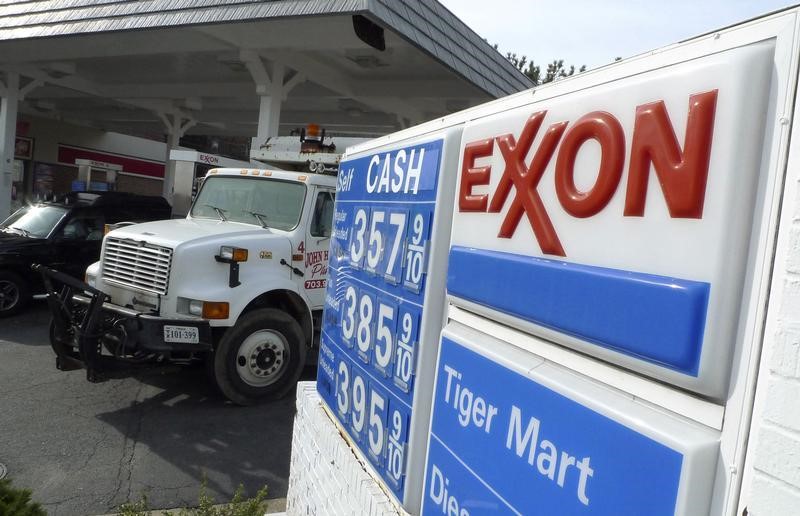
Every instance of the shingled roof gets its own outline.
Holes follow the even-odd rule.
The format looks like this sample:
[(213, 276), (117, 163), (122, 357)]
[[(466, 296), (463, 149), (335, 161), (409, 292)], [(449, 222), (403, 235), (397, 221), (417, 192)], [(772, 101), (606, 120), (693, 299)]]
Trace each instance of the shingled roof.
[(274, 18), (322, 16), (337, 14), (362, 14), (414, 44), (493, 97), (499, 97), (532, 87), (532, 83), (490, 45), (436, 0), (311, 0), (303, 1), (271, 0), (256, 1), (250, 0), (38, 0), (34, 1), (0, 0), (0, 41), (185, 26), (264, 20)]

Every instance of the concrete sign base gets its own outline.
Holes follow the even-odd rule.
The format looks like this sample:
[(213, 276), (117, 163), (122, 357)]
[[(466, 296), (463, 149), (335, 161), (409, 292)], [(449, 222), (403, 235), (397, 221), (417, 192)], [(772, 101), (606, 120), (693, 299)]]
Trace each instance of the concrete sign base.
[(372, 516), (397, 516), (401, 515), (377, 482), (366, 469), (363, 459), (357, 457), (324, 408), (316, 388), (316, 382), (299, 382), (297, 388), (297, 412), (294, 423), (291, 459), (291, 472), (288, 491), (286, 515), (324, 514), (331, 515), (344, 514), (362, 514)]

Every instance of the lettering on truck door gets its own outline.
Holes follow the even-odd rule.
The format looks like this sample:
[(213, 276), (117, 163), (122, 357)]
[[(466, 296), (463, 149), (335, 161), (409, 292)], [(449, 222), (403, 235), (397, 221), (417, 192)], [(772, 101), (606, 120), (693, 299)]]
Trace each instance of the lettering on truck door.
[(318, 188), (314, 201), (311, 219), (306, 232), (304, 255), (305, 276), (303, 278), (305, 291), (311, 303), (313, 309), (321, 308), (323, 304), (328, 277), (328, 265), (330, 241), (332, 229), (335, 197), (335, 191), (328, 189)]

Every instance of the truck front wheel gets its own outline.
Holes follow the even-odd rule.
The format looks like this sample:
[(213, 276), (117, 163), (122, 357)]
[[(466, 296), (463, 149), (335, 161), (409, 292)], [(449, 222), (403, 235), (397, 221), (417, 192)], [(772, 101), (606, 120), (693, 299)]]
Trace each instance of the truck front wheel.
[(218, 344), (214, 358), (214, 375), (217, 386), (228, 399), (239, 405), (250, 405), (261, 402), (280, 398), (287, 394), (295, 384), (301, 373), (305, 362), (305, 343), (302, 330), (297, 321), (284, 312), (274, 309), (258, 309), (243, 315), (234, 327), (227, 331)]

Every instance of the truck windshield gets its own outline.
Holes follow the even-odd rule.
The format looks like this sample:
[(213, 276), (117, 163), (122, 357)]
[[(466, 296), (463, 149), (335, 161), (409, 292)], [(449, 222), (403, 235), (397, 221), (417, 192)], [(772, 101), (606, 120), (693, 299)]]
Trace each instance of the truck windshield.
[(298, 226), (305, 196), (305, 185), (301, 183), (272, 179), (226, 176), (211, 176), (206, 179), (192, 207), (191, 216), (197, 218), (206, 218), (251, 224), (283, 230), (291, 230)]
[(36, 238), (46, 238), (66, 213), (67, 209), (57, 206), (40, 205), (36, 206), (25, 206), (19, 209), (0, 224), (0, 230), (16, 233), (29, 237)]

